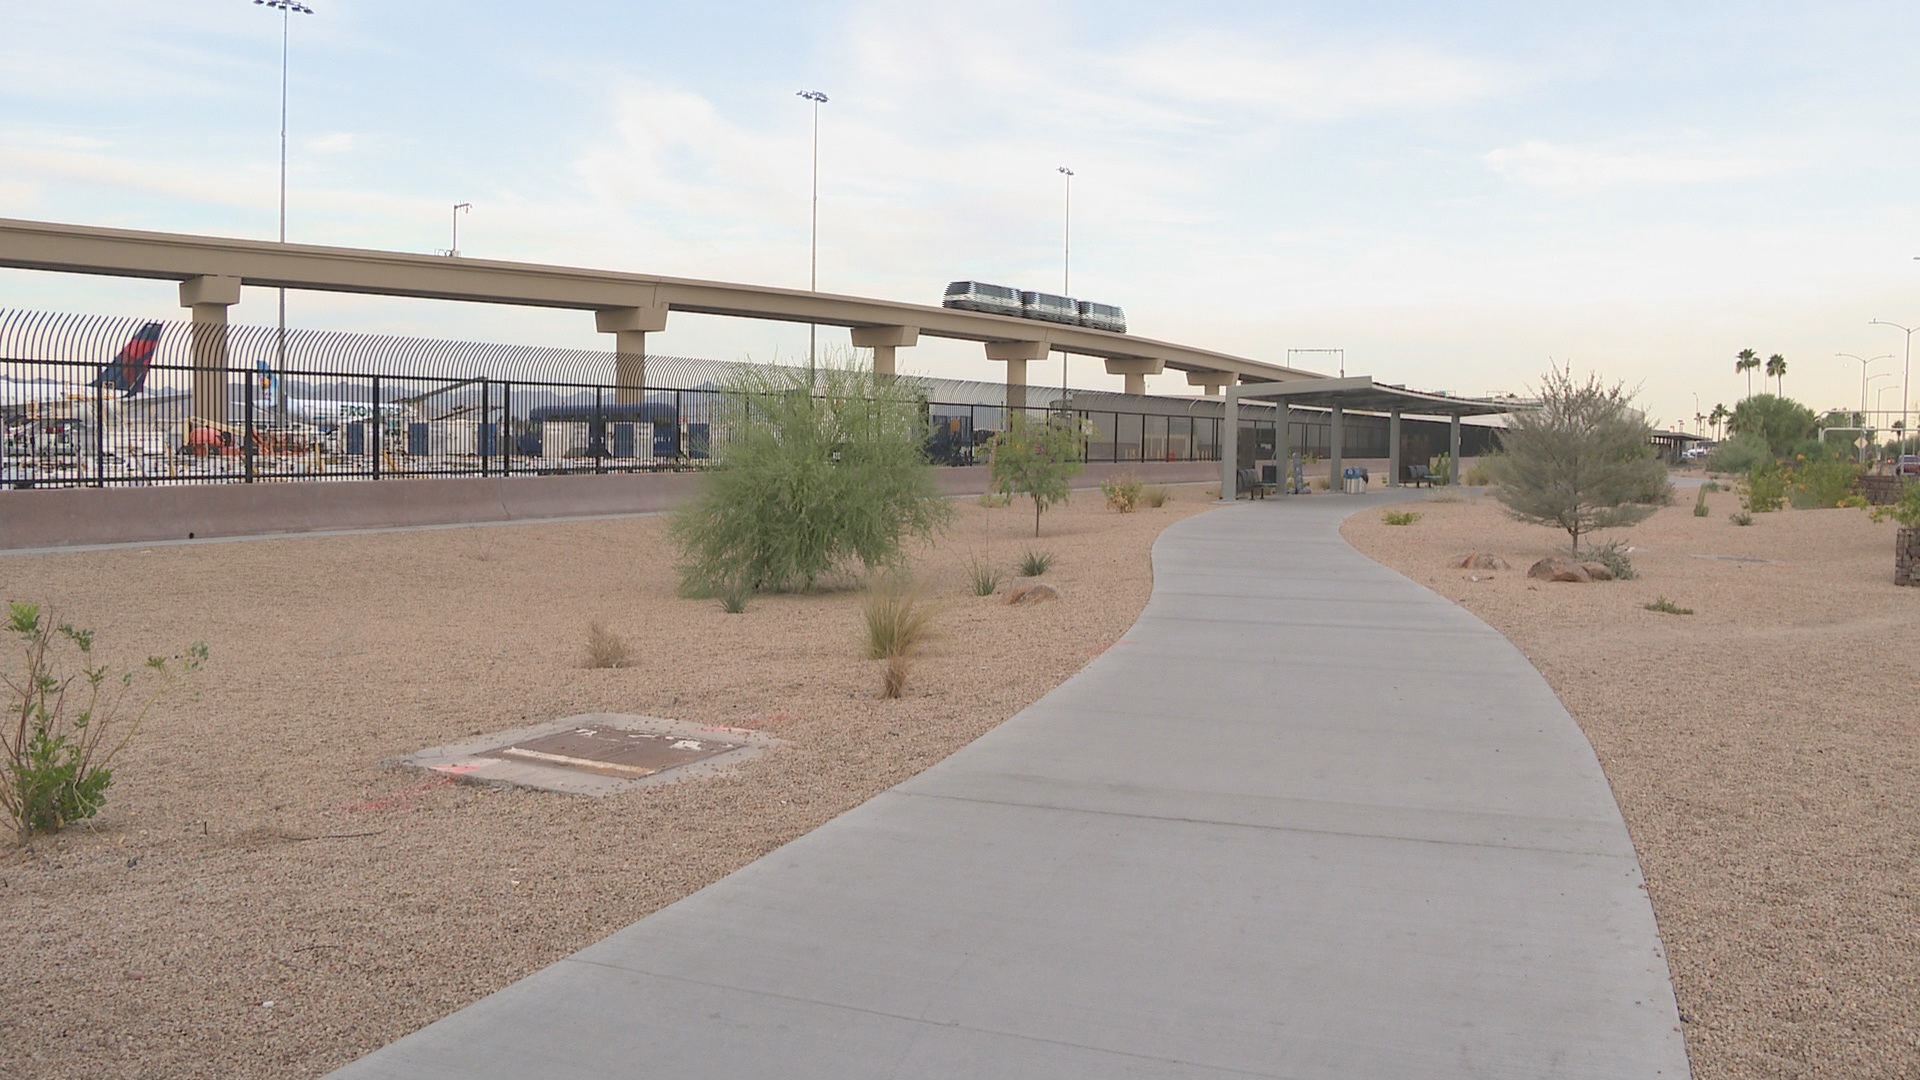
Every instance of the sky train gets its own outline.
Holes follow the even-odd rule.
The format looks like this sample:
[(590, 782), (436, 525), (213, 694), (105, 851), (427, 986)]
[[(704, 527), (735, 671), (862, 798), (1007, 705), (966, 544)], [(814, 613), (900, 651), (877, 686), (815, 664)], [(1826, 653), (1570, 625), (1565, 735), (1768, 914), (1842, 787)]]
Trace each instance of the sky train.
[(1126, 332), (1125, 313), (1117, 306), (1078, 300), (1060, 295), (1020, 290), (974, 281), (955, 281), (946, 286), (942, 307), (1004, 315), (1122, 333)]

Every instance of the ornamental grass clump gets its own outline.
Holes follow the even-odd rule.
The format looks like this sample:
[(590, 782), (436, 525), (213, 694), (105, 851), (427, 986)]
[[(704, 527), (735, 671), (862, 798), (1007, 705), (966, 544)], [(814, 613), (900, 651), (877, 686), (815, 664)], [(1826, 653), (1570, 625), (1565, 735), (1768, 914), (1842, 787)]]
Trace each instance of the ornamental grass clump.
[(627, 643), (598, 619), (589, 623), (586, 649), (585, 666), (596, 669), (625, 667), (631, 664), (631, 654)]
[(36, 604), (10, 603), (4, 630), (13, 638), (17, 662), (0, 669), (6, 712), (0, 723), (0, 804), (22, 845), (36, 832), (52, 832), (97, 814), (113, 781), (112, 763), (137, 732), (144, 718), (178, 680), (197, 671), (209, 657), (206, 645), (196, 642), (182, 657), (149, 657), (139, 672), (112, 673), (107, 665), (93, 663), (94, 634), (57, 621)]
[(887, 661), (883, 674), (882, 697), (897, 698), (903, 692), (913, 659), (932, 628), (934, 612), (924, 601), (920, 590), (905, 579), (891, 578), (871, 584), (863, 603), (868, 658)]
[(1038, 577), (1047, 573), (1053, 563), (1054, 557), (1051, 553), (1028, 549), (1023, 553), (1019, 565), (1021, 575), (1028, 577)]

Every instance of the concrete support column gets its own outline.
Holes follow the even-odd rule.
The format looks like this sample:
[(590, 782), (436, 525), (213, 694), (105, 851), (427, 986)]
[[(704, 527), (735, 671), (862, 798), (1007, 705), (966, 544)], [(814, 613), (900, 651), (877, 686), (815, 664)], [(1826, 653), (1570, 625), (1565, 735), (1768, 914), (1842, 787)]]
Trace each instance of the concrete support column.
[(1331, 407), (1329, 438), (1329, 493), (1342, 491), (1343, 449), (1343, 409), (1337, 404)]
[(919, 328), (907, 326), (880, 326), (876, 327), (856, 327), (851, 330), (851, 344), (857, 348), (873, 349), (873, 374), (890, 377), (896, 375), (896, 348), (916, 346)]
[(200, 276), (183, 281), (179, 287), (180, 305), (192, 311), (192, 409), (195, 417), (223, 424), (229, 422), (229, 361), (227, 335), (228, 307), (239, 302), (242, 280), (232, 276)]
[[(1276, 418), (1276, 455), (1280, 477), (1279, 493), (1292, 494), (1293, 477), (1291, 456), (1293, 443), (1292, 409), (1283, 398), (1279, 403)], [(1302, 475), (1304, 481), (1304, 467)]]
[(985, 347), (988, 360), (1007, 364), (1006, 387), (1006, 407), (1010, 410), (1024, 409), (1027, 402), (1027, 366), (1029, 362), (1045, 359), (1050, 351), (1046, 341), (1003, 341), (986, 343)]
[(1123, 393), (1130, 395), (1140, 396), (1145, 394), (1144, 378), (1148, 375), (1159, 374), (1164, 371), (1164, 361), (1159, 359), (1135, 358), (1108, 358), (1105, 362), (1106, 372), (1110, 375), (1123, 375), (1125, 380)]
[(1460, 468), (1460, 455), (1461, 437), (1460, 433), (1461, 419), (1457, 414), (1449, 419), (1449, 468), (1448, 485), (1455, 485), (1459, 484)]
[(614, 400), (620, 404), (632, 404), (644, 401), (646, 333), (664, 331), (669, 309), (663, 304), (597, 310), (594, 315), (598, 332), (615, 334)]
[(1202, 370), (1187, 372), (1187, 380), (1190, 386), (1204, 387), (1206, 396), (1215, 396), (1220, 394), (1223, 388), (1235, 385), (1237, 380), (1233, 373), (1221, 371)]
[(1229, 390), (1225, 396), (1220, 444), (1220, 476), (1219, 501), (1232, 502), (1236, 500), (1237, 480), (1236, 474), (1238, 455), (1238, 393)]
[(1401, 462), (1402, 453), (1401, 444), (1401, 412), (1396, 409), (1389, 412), (1389, 478), (1386, 486), (1395, 487), (1400, 486), (1402, 473)]

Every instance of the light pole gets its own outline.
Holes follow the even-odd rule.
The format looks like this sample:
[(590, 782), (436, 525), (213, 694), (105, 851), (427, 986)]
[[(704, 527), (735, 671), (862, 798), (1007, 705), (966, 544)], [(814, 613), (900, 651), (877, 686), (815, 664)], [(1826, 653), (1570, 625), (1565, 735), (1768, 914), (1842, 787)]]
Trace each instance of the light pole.
[[(1058, 166), (1056, 171), (1064, 177), (1065, 189), (1063, 224), (1063, 296), (1070, 298), (1071, 181), (1075, 173), (1069, 166)], [(1067, 360), (1066, 353), (1062, 352), (1062, 400), (1064, 412), (1067, 396)]]
[(1884, 354), (1871, 358), (1863, 358), (1856, 355), (1842, 352), (1835, 356), (1854, 359), (1862, 363), (1862, 375), (1861, 412), (1865, 413), (1867, 406), (1867, 393), (1868, 385), (1867, 368), (1870, 364), (1879, 360), (1892, 358), (1892, 354)]
[(1911, 355), (1911, 336), (1920, 326), (1910, 327), (1882, 320), (1870, 320), (1870, 325), (1874, 324), (1887, 325), (1902, 330), (1906, 336), (1905, 357), (1901, 387), (1902, 391), (1901, 429), (1903, 433), (1902, 441), (1905, 437), (1904, 433), (1910, 425), (1908, 421), (1910, 400), (1909, 386)]
[[(810, 101), (813, 107), (812, 160), (812, 195), (809, 291), (817, 291), (818, 148), (819, 120), (819, 106), (829, 100), (827, 95), (817, 90), (797, 91), (797, 96)], [(815, 379), (817, 324), (810, 323), (808, 364), (809, 390), (811, 395)]]
[(458, 224), (460, 212), (464, 210), (470, 212), (473, 205), (469, 202), (461, 202), (452, 205), (452, 233), (451, 246), (447, 253), (449, 257), (458, 257)]
[[(298, 0), (252, 0), (257, 5), (281, 11), (283, 18), (283, 41), (281, 103), (279, 197), (279, 218), (278, 241), (284, 244), (286, 240), (287, 110), (289, 24), (291, 13), (314, 14), (313, 9)], [(286, 290), (282, 286), (278, 291), (278, 319), (277, 350), (278, 370), (276, 410), (282, 425), (286, 422), (288, 410), (286, 335)]]

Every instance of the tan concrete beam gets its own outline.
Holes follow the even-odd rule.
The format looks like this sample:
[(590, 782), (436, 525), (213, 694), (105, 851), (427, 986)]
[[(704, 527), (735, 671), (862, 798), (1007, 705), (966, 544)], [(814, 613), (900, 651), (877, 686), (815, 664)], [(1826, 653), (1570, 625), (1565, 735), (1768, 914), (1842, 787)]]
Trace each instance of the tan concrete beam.
[(985, 349), (988, 360), (1006, 363), (1006, 407), (1011, 410), (1022, 409), (1026, 407), (1027, 367), (1029, 362), (1046, 359), (1049, 349), (1047, 341), (995, 341), (986, 343)]
[(647, 332), (659, 332), (665, 329), (669, 313), (669, 307), (661, 302), (647, 305), (595, 310), (596, 329), (600, 332), (615, 334), (615, 402), (621, 404), (639, 403), (644, 400), (646, 341)]
[(1165, 362), (1160, 359), (1134, 358), (1109, 358), (1104, 361), (1108, 375), (1124, 375), (1124, 393), (1137, 396), (1145, 394), (1145, 376), (1159, 374), (1165, 370)]
[(1188, 385), (1204, 387), (1207, 396), (1216, 396), (1221, 394), (1223, 388), (1235, 384), (1237, 380), (1236, 374), (1232, 372), (1212, 370), (1196, 370), (1187, 372)]
[(191, 350), (193, 367), (191, 392), (193, 416), (223, 424), (229, 420), (229, 357), (227, 337), (228, 308), (240, 301), (241, 278), (230, 276), (198, 276), (181, 282), (179, 289), (180, 305), (192, 311)]
[(873, 373), (880, 376), (892, 376), (896, 374), (896, 349), (902, 347), (910, 347), (917, 344), (919, 333), (918, 326), (896, 326), (855, 327), (851, 329), (851, 344), (857, 348), (867, 348), (873, 350)]

